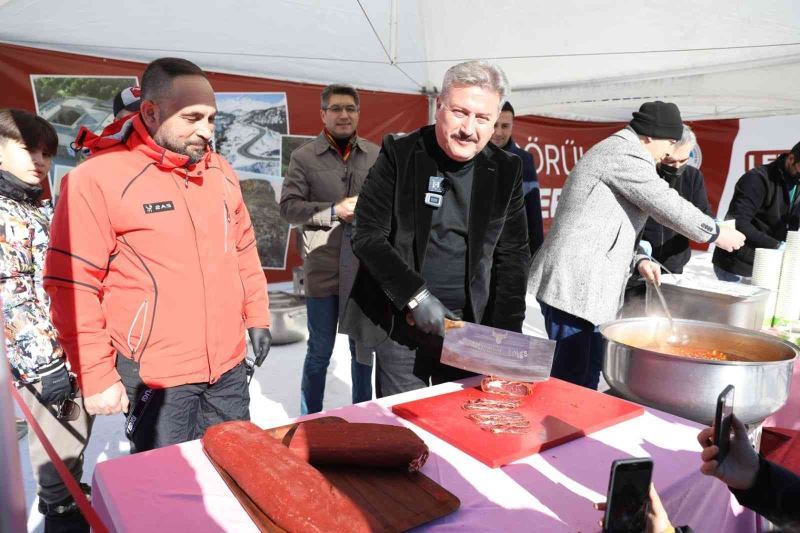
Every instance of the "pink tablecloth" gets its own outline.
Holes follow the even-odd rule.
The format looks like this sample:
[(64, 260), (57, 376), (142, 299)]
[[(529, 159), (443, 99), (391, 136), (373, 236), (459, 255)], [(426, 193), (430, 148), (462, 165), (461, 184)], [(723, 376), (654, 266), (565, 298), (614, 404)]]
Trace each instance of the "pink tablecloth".
[[(600, 531), (597, 522), (600, 516), (591, 503), (605, 499), (610, 463), (617, 458), (651, 456), (655, 462), (654, 482), (675, 524), (689, 524), (698, 532), (755, 532), (755, 514), (740, 507), (720, 482), (699, 474), (699, 447), (695, 438), (700, 426), (683, 419), (649, 409), (642, 416), (497, 469), (491, 469), (443, 441), (392, 414), (389, 408), (392, 404), (460, 389), (462, 384), (451, 383), (331, 411), (316, 416), (337, 415), (349, 420), (408, 425), (428, 443), (432, 454), (422, 471), (461, 499), (459, 511), (424, 526), (419, 530), (452, 531)], [(97, 464), (93, 480), (93, 501), (112, 530), (129, 532), (172, 531), (210, 532), (229, 531), (244, 532), (257, 530), (204, 455), (199, 440)]]

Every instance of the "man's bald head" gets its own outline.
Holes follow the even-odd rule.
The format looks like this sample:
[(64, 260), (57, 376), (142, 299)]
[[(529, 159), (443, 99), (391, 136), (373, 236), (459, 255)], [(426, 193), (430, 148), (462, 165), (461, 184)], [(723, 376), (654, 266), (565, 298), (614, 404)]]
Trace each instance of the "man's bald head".
[(155, 60), (148, 65), (143, 73), (141, 87), (141, 93), (142, 100), (148, 100), (159, 102), (165, 95), (169, 94), (174, 79), (180, 76), (199, 76), (206, 78), (205, 72), (199, 67), (190, 61), (180, 58), (172, 58), (168, 57)]
[(197, 163), (203, 156), (213, 135), (216, 104), (213, 89), (202, 69), (187, 60), (176, 58), (162, 58), (149, 63), (142, 77), (142, 101), (140, 111), (143, 122), (156, 143), (169, 150), (189, 157), (189, 164)]

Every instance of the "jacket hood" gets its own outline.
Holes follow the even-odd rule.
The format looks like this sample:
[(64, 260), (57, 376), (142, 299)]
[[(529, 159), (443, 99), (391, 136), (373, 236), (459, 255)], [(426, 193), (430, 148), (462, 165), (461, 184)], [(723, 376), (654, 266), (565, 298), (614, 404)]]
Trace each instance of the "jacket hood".
[(207, 167), (210, 149), (206, 147), (206, 152), (200, 162), (189, 166), (189, 157), (169, 150), (159, 145), (154, 141), (143, 122), (140, 114), (136, 113), (123, 118), (108, 125), (99, 136), (82, 127), (74, 143), (74, 148), (86, 150), (92, 155), (124, 145), (133, 150), (141, 151), (156, 162), (159, 167), (168, 170), (179, 168), (184, 168), (190, 171), (198, 167)]
[(131, 132), (133, 120), (139, 114), (131, 114), (107, 125), (100, 134), (96, 134), (86, 127), (82, 126), (71, 146), (76, 153), (82, 151), (86, 157), (96, 152), (119, 144), (125, 140)]

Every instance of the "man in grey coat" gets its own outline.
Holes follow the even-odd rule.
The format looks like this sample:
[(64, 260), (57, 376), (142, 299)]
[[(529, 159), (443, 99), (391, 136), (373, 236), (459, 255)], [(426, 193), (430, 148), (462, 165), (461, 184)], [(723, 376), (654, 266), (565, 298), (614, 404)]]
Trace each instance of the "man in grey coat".
[(722, 227), (669, 187), (657, 174), (655, 165), (670, 155), (684, 130), (680, 113), (675, 104), (657, 101), (643, 104), (628, 126), (595, 145), (577, 164), (566, 181), (552, 226), (533, 262), (530, 283), (542, 308), (549, 337), (557, 342), (552, 376), (584, 386), (597, 389), (602, 362), (604, 344), (596, 326), (615, 318), (621, 305), (627, 279), (635, 264), (646, 279), (658, 282), (658, 266), (640, 256), (634, 257), (635, 240), (649, 217), (697, 242), (712, 243), (726, 250), (738, 249), (744, 242), (744, 236), (733, 228)]
[[(358, 262), (352, 252), (350, 235), (357, 197), (369, 170), (377, 158), (379, 147), (356, 134), (360, 110), (359, 95), (353, 87), (345, 85), (329, 85), (321, 93), (321, 117), (325, 127), (318, 137), (296, 149), (292, 154), (282, 190), (280, 205), (281, 216), (290, 223), (301, 225), (309, 338), (301, 385), (301, 415), (322, 411), (326, 376), (336, 336), (340, 307), (349, 295)], [(371, 400), (372, 396), (371, 376), (372, 366), (358, 362), (355, 353), (355, 344), (350, 340), (351, 355), (352, 399), (355, 403)]]

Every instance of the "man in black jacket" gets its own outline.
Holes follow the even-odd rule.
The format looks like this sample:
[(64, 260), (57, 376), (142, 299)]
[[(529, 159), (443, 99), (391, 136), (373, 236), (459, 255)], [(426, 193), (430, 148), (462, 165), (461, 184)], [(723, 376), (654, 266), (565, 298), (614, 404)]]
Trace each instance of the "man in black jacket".
[(753, 262), (756, 248), (766, 248), (777, 249), (786, 239), (788, 231), (797, 231), (800, 224), (800, 196), (797, 185), (800, 180), (800, 143), (796, 143), (789, 153), (783, 154), (771, 163), (753, 168), (744, 174), (737, 183), (727, 214), (725, 219), (735, 219), (736, 229), (745, 234), (746, 240), (745, 245), (737, 251), (731, 253), (716, 248), (713, 258), (715, 273), (719, 279), (729, 281), (740, 281), (742, 277), (752, 277)]
[(542, 214), (539, 183), (537, 178), (536, 165), (532, 154), (517, 145), (512, 137), (515, 114), (514, 109), (510, 102), (505, 102), (494, 128), (494, 134), (491, 139), (492, 143), (508, 152), (515, 154), (522, 160), (523, 188), (527, 219), (530, 251), (532, 257), (541, 245), (544, 239)]
[(445, 75), (441, 94), (437, 99), (436, 122), (401, 138), (385, 137), (382, 150), (363, 187), (355, 211), (353, 249), (361, 264), (339, 329), (376, 353), (376, 393), (381, 397), (463, 377), (465, 373), (438, 363), (447, 316), (521, 332), (524, 315), (528, 266), (530, 258), (522, 187), (521, 160), (488, 143), (509, 85), (501, 69), (484, 62), (468, 62), (453, 66)]
[[(696, 144), (696, 136), (689, 126), (684, 125), (683, 137), (677, 144), (674, 152), (657, 165), (657, 173), (663, 179), (685, 199), (689, 201), (708, 216), (713, 216), (704, 184), (704, 177), (701, 171), (688, 163), (689, 157)], [(641, 244), (648, 243), (652, 249), (651, 256), (658, 261), (670, 272), (680, 275), (691, 257), (691, 250), (688, 238), (649, 217), (640, 238)]]

